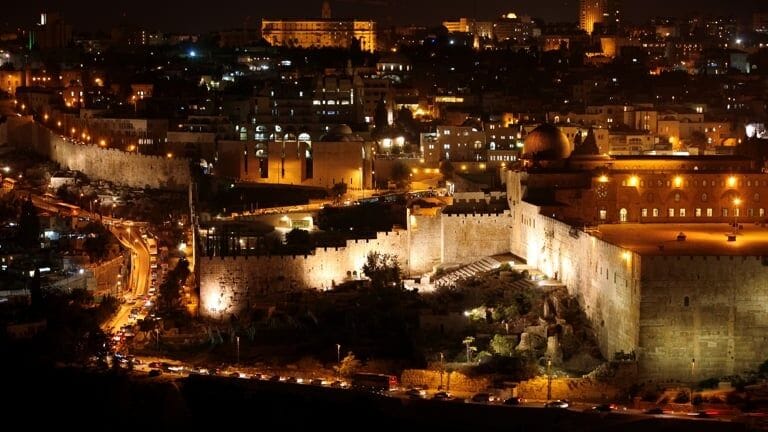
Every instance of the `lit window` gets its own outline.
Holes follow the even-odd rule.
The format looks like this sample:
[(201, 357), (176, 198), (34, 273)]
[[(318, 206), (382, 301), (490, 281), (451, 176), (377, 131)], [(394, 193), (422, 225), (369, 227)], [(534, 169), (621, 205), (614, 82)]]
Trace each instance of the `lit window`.
[(765, 209), (763, 208), (759, 208), (759, 212), (758, 213), (759, 217), (764, 217), (765, 215)]
[(728, 215), (728, 209), (726, 208), (722, 208), (721, 211), (721, 216), (723, 217), (727, 217)]
[(668, 211), (668, 217), (675, 217), (675, 209), (673, 208), (669, 208)]
[(645, 218), (646, 217), (648, 217), (648, 210), (647, 208), (643, 208), (642, 210), (641, 208), (641, 216)]
[(700, 208), (696, 208), (695, 211), (695, 217), (701, 217), (702, 215), (702, 209)]
[(679, 208), (679, 216), (682, 217), (686, 217), (686, 210), (685, 208), (681, 208), (680, 210)]
[(706, 216), (708, 217), (712, 217), (713, 215), (713, 209), (711, 208), (707, 208), (706, 212)]
[(653, 208), (653, 213), (652, 211), (653, 217), (659, 217), (659, 209), (657, 208)]
[(607, 210), (605, 209), (600, 209), (599, 212), (599, 219), (602, 220), (606, 220), (607, 218)]

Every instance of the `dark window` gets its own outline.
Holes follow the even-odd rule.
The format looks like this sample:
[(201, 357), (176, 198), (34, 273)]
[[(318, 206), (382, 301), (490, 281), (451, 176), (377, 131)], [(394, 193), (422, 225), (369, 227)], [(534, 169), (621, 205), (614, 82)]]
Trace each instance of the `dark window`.
[(688, 296), (685, 296), (684, 299), (684, 306), (687, 307), (690, 305), (690, 300)]

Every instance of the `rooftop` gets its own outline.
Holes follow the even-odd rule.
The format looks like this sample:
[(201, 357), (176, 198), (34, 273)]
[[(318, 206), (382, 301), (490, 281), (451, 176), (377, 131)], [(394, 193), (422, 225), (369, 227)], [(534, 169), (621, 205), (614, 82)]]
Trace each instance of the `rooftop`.
[[(732, 227), (724, 223), (710, 223), (708, 224), (622, 224), (600, 225), (599, 231), (593, 234), (603, 240), (644, 256), (768, 256), (768, 228), (753, 224), (742, 224), (735, 241), (729, 242), (726, 235), (733, 232)], [(680, 242), (677, 238), (680, 233), (685, 234), (685, 240)]]

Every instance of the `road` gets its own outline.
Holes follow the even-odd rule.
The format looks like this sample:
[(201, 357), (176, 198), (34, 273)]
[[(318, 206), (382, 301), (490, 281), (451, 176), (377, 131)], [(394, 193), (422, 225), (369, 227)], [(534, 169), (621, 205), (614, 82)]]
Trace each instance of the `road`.
[[(21, 188), (13, 192), (23, 197), (29, 196), (36, 208), (73, 218), (78, 217), (102, 223), (130, 253), (131, 258), (130, 265), (131, 272), (127, 284), (127, 288), (123, 288), (124, 298), (131, 299), (143, 298), (147, 294), (150, 287), (151, 265), (150, 251), (142, 232), (148, 225), (144, 222), (128, 221), (100, 215), (62, 202), (50, 196), (41, 196), (35, 190)], [(111, 332), (120, 328), (131, 321), (129, 317), (133, 303), (122, 303), (116, 315), (103, 326), (104, 330)]]

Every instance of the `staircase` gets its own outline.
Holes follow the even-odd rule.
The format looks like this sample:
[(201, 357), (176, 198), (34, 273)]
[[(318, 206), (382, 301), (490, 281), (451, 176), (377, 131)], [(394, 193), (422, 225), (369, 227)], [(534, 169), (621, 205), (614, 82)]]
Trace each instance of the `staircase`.
[(500, 266), (502, 263), (491, 257), (486, 257), (476, 261), (475, 261), (467, 265), (456, 268), (441, 276), (433, 281), (433, 284), (435, 288), (443, 286), (450, 286), (454, 285), (456, 281), (472, 277), (478, 274), (492, 270)]

